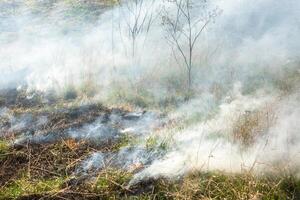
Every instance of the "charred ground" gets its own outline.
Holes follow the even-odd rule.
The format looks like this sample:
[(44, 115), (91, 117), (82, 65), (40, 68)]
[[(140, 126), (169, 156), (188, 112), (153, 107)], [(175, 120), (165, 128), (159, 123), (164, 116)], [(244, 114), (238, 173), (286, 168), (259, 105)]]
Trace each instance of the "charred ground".
[[(127, 163), (112, 161), (113, 157), (108, 155), (118, 155), (119, 150), (130, 145), (134, 137), (127, 133), (117, 137), (109, 137), (104, 140), (91, 139), (83, 137), (71, 137), (67, 132), (71, 130), (81, 130), (87, 124), (100, 123), (109, 124), (111, 119), (110, 115), (114, 114), (125, 120), (136, 121), (148, 112), (143, 111), (138, 113), (123, 108), (107, 108), (98, 103), (91, 103), (79, 104), (74, 100), (56, 100), (51, 102), (43, 101), (44, 97), (40, 94), (31, 99), (22, 98), (22, 91), (13, 90), (2, 92), (1, 136), (0, 151), (0, 193), (1, 199), (125, 199), (219, 199), (227, 198), (234, 199), (294, 199), (299, 198), (300, 186), (299, 181), (290, 174), (257, 177), (249, 172), (242, 174), (228, 174), (219, 172), (201, 173), (196, 171), (173, 180), (163, 178), (146, 180), (130, 187), (127, 186), (134, 174), (144, 167), (143, 164), (147, 164), (148, 160), (143, 163)], [(85, 171), (81, 169), (85, 167), (84, 161), (98, 152), (104, 153), (106, 157), (106, 165), (100, 168), (93, 164)], [(115, 131), (119, 132), (122, 127), (121, 123), (112, 123), (109, 131)], [(46, 118), (42, 123), (38, 120)], [(126, 169), (122, 167), (128, 165)]]

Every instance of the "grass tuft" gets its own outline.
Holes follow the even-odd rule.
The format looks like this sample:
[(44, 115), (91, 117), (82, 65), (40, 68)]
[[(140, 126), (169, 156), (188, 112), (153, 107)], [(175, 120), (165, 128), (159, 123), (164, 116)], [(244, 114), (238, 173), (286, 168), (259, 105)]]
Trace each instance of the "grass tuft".
[(239, 143), (246, 147), (251, 145), (256, 142), (255, 141), (258, 136), (261, 136), (266, 133), (271, 126), (276, 120), (276, 117), (271, 107), (270, 108), (266, 108), (262, 110), (254, 111), (248, 111), (239, 117), (237, 121), (235, 123), (233, 130), (233, 139), (234, 141)]

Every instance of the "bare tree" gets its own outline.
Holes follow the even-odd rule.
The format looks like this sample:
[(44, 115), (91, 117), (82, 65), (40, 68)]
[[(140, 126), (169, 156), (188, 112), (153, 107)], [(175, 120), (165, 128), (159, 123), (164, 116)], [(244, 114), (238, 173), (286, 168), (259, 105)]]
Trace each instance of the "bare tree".
[(144, 34), (145, 34), (146, 37), (154, 20), (153, 12), (152, 8), (155, 1), (156, 0), (151, 0), (147, 1), (148, 4), (146, 6), (146, 0), (131, 0), (120, 3), (122, 2), (118, 2), (126, 9), (121, 9), (122, 14), (125, 18), (124, 19), (130, 40), (131, 40), (131, 54), (133, 59), (135, 57), (136, 49), (136, 45), (137, 39), (139, 35)]
[(166, 40), (171, 44), (174, 55), (177, 61), (176, 53), (178, 53), (182, 59), (187, 73), (187, 82), (188, 92), (191, 92), (192, 84), (193, 61), (195, 46), (204, 30), (214, 19), (219, 13), (219, 11), (217, 8), (211, 11), (207, 11), (207, 4), (206, 0), (167, 0), (172, 5), (171, 9), (164, 8), (162, 13), (163, 25), (166, 26), (167, 33)]

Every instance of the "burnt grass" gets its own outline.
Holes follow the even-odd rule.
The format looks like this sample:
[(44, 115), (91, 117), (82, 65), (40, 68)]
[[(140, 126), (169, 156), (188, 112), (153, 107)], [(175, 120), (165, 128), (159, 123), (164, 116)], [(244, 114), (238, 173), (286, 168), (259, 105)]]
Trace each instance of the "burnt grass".
[[(1, 116), (0, 153), (0, 199), (95, 199), (300, 199), (300, 182), (290, 173), (274, 175), (266, 175), (259, 177), (247, 172), (243, 174), (228, 174), (220, 172), (195, 172), (173, 180), (162, 178), (145, 180), (131, 187), (127, 187), (133, 175), (131, 172), (109, 167), (91, 174), (75, 174), (76, 167), (93, 152), (99, 151), (104, 152), (115, 152), (123, 142), (122, 138), (117, 140), (104, 142), (100, 145), (91, 141), (79, 140), (60, 136), (53, 140), (40, 143), (25, 140), (21, 143), (16, 144), (12, 142), (25, 132), (33, 136), (37, 134), (42, 135), (63, 133), (71, 128), (79, 128), (89, 123), (95, 122), (100, 116), (105, 121), (112, 112), (117, 112), (121, 115), (125, 115), (130, 111), (120, 108), (108, 108), (98, 103), (83, 104), (59, 99), (44, 102), (42, 94), (36, 94), (31, 100), (25, 97), (23, 91), (9, 90), (0, 92), (0, 99), (1, 107), (8, 109), (13, 116), (31, 115), (31, 120), (29, 124), (16, 130), (11, 128), (12, 124), (5, 116)], [(41, 125), (34, 123), (42, 117), (47, 116), (47, 122)]]

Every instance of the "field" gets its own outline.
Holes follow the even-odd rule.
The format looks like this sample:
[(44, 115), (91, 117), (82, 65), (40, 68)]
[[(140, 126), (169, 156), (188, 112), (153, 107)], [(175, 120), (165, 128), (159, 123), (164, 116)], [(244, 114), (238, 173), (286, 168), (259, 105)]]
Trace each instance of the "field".
[(233, 0), (204, 1), (184, 0), (165, 1), (161, 0), (132, 0), (124, 1), (98, 0), (94, 1), (68, 0), (59, 1), (53, 0), (39, 1), (28, 0), (24, 1), (0, 1), (0, 199), (146, 199), (218, 199), (247, 200), (300, 199), (300, 58), (298, 54), (300, 49), (298, 15), (300, 4), (295, 0), (280, 4), (274, 0), (260, 0), (254, 3), (249, 0), (237, 2)]

